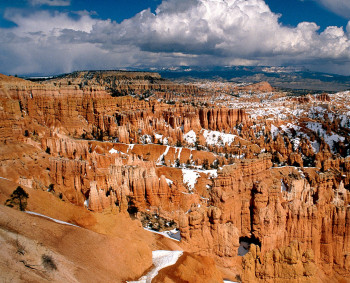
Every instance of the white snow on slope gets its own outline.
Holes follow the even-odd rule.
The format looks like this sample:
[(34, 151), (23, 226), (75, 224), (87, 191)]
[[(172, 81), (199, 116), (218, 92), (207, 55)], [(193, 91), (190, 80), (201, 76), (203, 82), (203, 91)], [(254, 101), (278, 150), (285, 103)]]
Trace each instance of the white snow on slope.
[(324, 114), (327, 112), (326, 109), (320, 106), (314, 106), (309, 109), (308, 117), (312, 119), (321, 119), (319, 118), (323, 119), (324, 118)]
[(313, 131), (315, 132), (320, 131), (324, 131), (321, 124), (320, 123), (312, 122), (308, 122), (307, 124), (307, 128), (308, 128)]
[(168, 231), (159, 232), (157, 231), (151, 230), (153, 229), (144, 228), (144, 230), (146, 230), (150, 232), (162, 235), (165, 237), (172, 239), (176, 241), (180, 241), (181, 239), (180, 231), (175, 229)]
[(306, 126), (311, 130), (315, 132), (321, 137), (322, 137), (329, 146), (332, 152), (334, 152), (333, 149), (335, 143), (341, 141), (339, 142), (344, 142), (345, 138), (336, 134), (332, 132), (331, 133), (329, 136), (326, 131), (326, 129), (325, 131), (320, 123), (312, 122), (308, 122)]
[(128, 146), (127, 153), (133, 149), (134, 148), (134, 144), (129, 144)]
[(206, 140), (206, 142), (208, 145), (212, 145), (223, 146), (226, 144), (231, 145), (231, 144), (234, 140), (236, 136), (237, 135), (222, 133), (218, 131), (214, 131), (204, 130), (203, 135)]
[(293, 146), (294, 151), (297, 151), (300, 145), (300, 138), (293, 138), (295, 139), (291, 139), (291, 144), (292, 142)]
[(158, 134), (155, 133), (154, 136), (156, 139), (161, 140), (162, 140), (163, 136), (164, 135)]
[(56, 219), (50, 217), (42, 214), (30, 211), (24, 211), (28, 214), (39, 216), (45, 218), (46, 218), (57, 223), (67, 225), (76, 227), (80, 228), (82, 228), (78, 226), (70, 223), (66, 222)]
[(181, 153), (182, 151), (182, 147), (180, 147), (179, 150), (177, 158), (180, 160)]
[(200, 177), (200, 174), (197, 172), (193, 170), (187, 169), (182, 169), (183, 179), (183, 183), (187, 185), (190, 191), (192, 191), (193, 190), (196, 183), (197, 182), (197, 178)]
[(111, 154), (115, 154), (119, 153), (119, 151), (114, 149), (113, 147), (109, 152)]
[(166, 145), (167, 143), (168, 145), (168, 138), (163, 138), (163, 135), (159, 134), (154, 133), (156, 134), (154, 134), (155, 139), (159, 140), (160, 142)]
[(295, 110), (287, 108), (283, 106), (273, 106), (269, 103), (253, 103), (249, 102), (247, 103), (235, 103), (235, 106), (239, 108), (247, 108), (246, 111), (250, 116), (251, 119), (254, 120), (258, 119), (258, 117), (272, 117), (280, 120), (284, 120), (291, 116), (299, 116), (301, 115), (306, 111), (302, 109), (297, 109)]
[(349, 117), (350, 115), (350, 111), (346, 112), (345, 114), (341, 115), (339, 115), (339, 119), (342, 121), (340, 121), (340, 125), (341, 127), (350, 128), (350, 121)]
[(318, 153), (320, 149), (320, 145), (316, 140), (312, 142), (311, 140), (310, 142), (315, 153)]
[(196, 133), (192, 130), (190, 131), (183, 136), (184, 140), (189, 144), (194, 144), (196, 141)]
[(186, 184), (189, 189), (189, 191), (192, 191), (193, 190), (195, 185), (197, 182), (197, 178), (200, 177), (200, 173), (203, 173), (209, 175), (209, 178), (217, 178), (218, 174), (217, 173), (217, 169), (208, 170), (194, 169), (196, 170), (191, 169), (187, 169), (183, 168), (182, 170), (183, 178), (183, 183)]
[(143, 144), (148, 144), (152, 143), (152, 137), (149, 135), (144, 135), (140, 137), (140, 142)]
[(164, 159), (164, 158), (167, 154), (170, 148), (170, 146), (168, 145), (165, 150), (163, 154), (161, 154), (156, 163), (156, 165), (163, 165), (163, 163), (162, 163)]
[(168, 185), (169, 186), (173, 184), (173, 181), (167, 178), (166, 177), (166, 181)]
[(282, 130), (286, 133), (287, 133), (288, 137), (291, 137), (292, 136), (291, 129), (293, 129), (297, 132), (300, 131), (301, 128), (299, 126), (289, 123), (286, 125), (282, 125), (280, 126)]
[(182, 251), (173, 251), (159, 250), (157, 251), (153, 251), (152, 254), (152, 258), (155, 268), (150, 271), (147, 275), (143, 276), (137, 281), (129, 281), (129, 283), (151, 283), (153, 278), (157, 275), (160, 270), (164, 268), (175, 264), (179, 258), (183, 253)]
[(277, 136), (279, 131), (277, 127), (272, 124), (271, 125), (271, 135), (274, 140)]

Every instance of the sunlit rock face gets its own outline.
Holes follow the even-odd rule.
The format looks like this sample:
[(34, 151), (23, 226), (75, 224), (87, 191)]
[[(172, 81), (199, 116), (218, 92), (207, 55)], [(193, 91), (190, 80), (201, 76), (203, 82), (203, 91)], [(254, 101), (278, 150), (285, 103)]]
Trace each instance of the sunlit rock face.
[[(222, 267), (232, 270), (246, 282), (318, 282), (322, 279), (349, 277), (350, 227), (349, 193), (350, 115), (346, 107), (349, 103), (348, 93), (308, 95), (298, 97), (274, 89), (267, 83), (240, 85), (218, 82), (175, 83), (161, 79), (159, 75), (154, 73), (92, 72), (78, 72), (68, 76), (37, 83), (4, 76), (0, 76), (0, 176), (35, 189), (46, 190), (50, 187), (58, 198), (95, 212), (116, 210), (138, 219), (145, 213), (154, 216), (152, 226), (158, 217), (165, 223), (174, 221), (181, 233), (181, 246), (188, 252), (204, 256), (185, 259), (199, 269), (196, 262), (213, 263), (205, 257), (212, 257)], [(211, 268), (213, 277), (217, 278), (216, 270)]]

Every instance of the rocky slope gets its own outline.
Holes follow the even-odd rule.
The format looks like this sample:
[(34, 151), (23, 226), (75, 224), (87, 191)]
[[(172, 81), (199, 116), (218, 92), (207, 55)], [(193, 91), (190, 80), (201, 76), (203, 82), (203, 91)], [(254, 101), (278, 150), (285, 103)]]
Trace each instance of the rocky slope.
[[(196, 270), (213, 282), (221, 278), (246, 282), (322, 282), (334, 278), (340, 282), (350, 278), (350, 203), (349, 186), (350, 115), (348, 111), (348, 93), (311, 95), (296, 97), (275, 90), (266, 83), (245, 86), (229, 83), (198, 82), (191, 84), (172, 83), (153, 73), (102, 72), (78, 72), (47, 81), (34, 83), (6, 76), (0, 76), (0, 176), (32, 190), (39, 196), (34, 199), (39, 212), (54, 217), (58, 208), (40, 207), (41, 198), (48, 194), (58, 202), (78, 206), (73, 222), (96, 232), (89, 213), (99, 217), (109, 211), (126, 219), (130, 216), (146, 226), (161, 231), (178, 227), (181, 237), (180, 245), (187, 253), (176, 265), (161, 272), (154, 280), (188, 280), (192, 283), (191, 271)], [(136, 234), (134, 242), (140, 237), (147, 242), (150, 249), (165, 245), (156, 240), (148, 240), (140, 231)], [(133, 280), (146, 270), (129, 271)], [(101, 219), (98, 231), (107, 231), (106, 221)], [(11, 192), (3, 190), (3, 203)], [(180, 246), (167, 243), (173, 250)], [(127, 250), (138, 252), (131, 245)], [(127, 278), (121, 273), (118, 278)]]

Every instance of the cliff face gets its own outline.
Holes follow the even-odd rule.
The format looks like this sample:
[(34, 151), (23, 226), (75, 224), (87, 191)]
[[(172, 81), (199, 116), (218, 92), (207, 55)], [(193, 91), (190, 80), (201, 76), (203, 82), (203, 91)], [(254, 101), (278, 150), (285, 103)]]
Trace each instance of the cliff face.
[(259, 246), (252, 245), (248, 254), (243, 259), (243, 277), (246, 282), (262, 281), (267, 282), (319, 282), (320, 279), (317, 275), (318, 271), (314, 259), (313, 251), (311, 249), (304, 251), (296, 241), (286, 247), (278, 249), (275, 249), (264, 254), (261, 253)]
[[(195, 207), (187, 214), (182, 216), (180, 223), (182, 238), (188, 248), (195, 252), (214, 253), (222, 259), (226, 258), (225, 264), (235, 265), (241, 242), (256, 244), (259, 251), (258, 255), (252, 252), (243, 258), (243, 282), (253, 282), (259, 279), (274, 282), (284, 282), (298, 278), (299, 282), (318, 282), (317, 276), (315, 272), (316, 266), (321, 266), (324, 273), (328, 276), (335, 270), (343, 270), (343, 276), (349, 276), (349, 258), (347, 253), (349, 242), (349, 228), (347, 223), (349, 218), (350, 209), (348, 209), (349, 193), (344, 187), (343, 183), (338, 184), (331, 174), (327, 175), (321, 175), (315, 187), (311, 187), (309, 182), (305, 179), (279, 179), (275, 176), (282, 176), (286, 173), (277, 169), (270, 170), (271, 162), (267, 159), (262, 158), (257, 160), (246, 161), (239, 165), (225, 168), (214, 181), (207, 208)], [(288, 258), (290, 252), (292, 256), (295, 259)]]
[(74, 85), (83, 88), (91, 86), (100, 86), (107, 90), (110, 94), (118, 96), (125, 95), (130, 93), (141, 94), (152, 92), (167, 93), (175, 92), (187, 94), (199, 94), (199, 89), (192, 84), (181, 84), (172, 82), (162, 78), (158, 73), (150, 72), (111, 71), (78, 71), (73, 73), (56, 77), (56, 78), (44, 81), (42, 84), (54, 86), (65, 87)]
[[(197, 84), (177, 84), (165, 81), (155, 74), (136, 73), (127, 74), (81, 72), (40, 84), (2, 77), (0, 88), (0, 163), (0, 176), (36, 189), (48, 190), (61, 199), (96, 212), (116, 210), (140, 219), (143, 212), (175, 222), (180, 231), (182, 246), (186, 251), (204, 256), (192, 259), (190, 255), (186, 260), (199, 270), (198, 262), (211, 262), (205, 257), (214, 257), (217, 263), (242, 277), (243, 282), (318, 282), (335, 276), (340, 279), (350, 276), (350, 236), (349, 153), (350, 141), (347, 137), (350, 121), (339, 105), (345, 104), (341, 99), (333, 106), (328, 94), (296, 100), (275, 91), (265, 83), (247, 87)], [(133, 96), (112, 96), (111, 89), (127, 92)], [(212, 268), (213, 277), (217, 278), (216, 269)], [(180, 265), (173, 272), (185, 268)], [(165, 273), (162, 278), (170, 277)]]
[(57, 88), (32, 85), (28, 87), (11, 87), (7, 90), (0, 90), (1, 100), (1, 106), (4, 111), (2, 115), (2, 127), (4, 134), (0, 137), (4, 139), (17, 138), (24, 135), (25, 131), (33, 133), (34, 129), (29, 128), (34, 123), (38, 126), (44, 126), (71, 136), (83, 138), (93, 138), (101, 140), (117, 140), (124, 143), (139, 143), (142, 136), (147, 135), (153, 135), (154, 131), (168, 137), (168, 142), (175, 145), (177, 140), (183, 141), (182, 135), (191, 130), (198, 131), (203, 128), (212, 130), (225, 131), (229, 132), (232, 128), (241, 123), (248, 123), (248, 118), (243, 110), (222, 108), (218, 109), (199, 109), (189, 106), (158, 104), (154, 101), (139, 100), (131, 97), (113, 97), (105, 90), (94, 87), (81, 89), (75, 87)]

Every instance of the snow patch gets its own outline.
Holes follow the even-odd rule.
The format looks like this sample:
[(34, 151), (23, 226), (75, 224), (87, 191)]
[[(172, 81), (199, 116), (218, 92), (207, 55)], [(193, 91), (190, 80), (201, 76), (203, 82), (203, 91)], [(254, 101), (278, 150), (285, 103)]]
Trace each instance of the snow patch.
[(129, 144), (128, 146), (127, 153), (132, 150), (133, 150), (134, 146), (134, 144)]
[(235, 139), (236, 135), (230, 134), (222, 133), (218, 131), (214, 131), (204, 130), (203, 135), (206, 140), (206, 142), (208, 145), (212, 145), (223, 146), (226, 144), (231, 145), (231, 144)]
[(271, 135), (274, 140), (277, 136), (279, 131), (277, 127), (272, 124), (271, 125)]
[(143, 228), (146, 230), (150, 232), (162, 235), (165, 237), (178, 241), (182, 240), (181, 239), (181, 235), (179, 230), (175, 229), (168, 231), (159, 232), (148, 228)]
[(180, 161), (180, 157), (182, 150), (182, 146), (179, 150), (179, 152), (177, 157)]
[(184, 140), (189, 144), (194, 144), (196, 141), (196, 133), (192, 130), (190, 131), (183, 136)]
[(292, 141), (294, 151), (297, 151), (300, 145), (300, 138), (294, 138), (296, 139), (291, 139), (291, 143)]
[(141, 135), (140, 142), (143, 144), (147, 144), (152, 143), (152, 137), (149, 135), (143, 135), (142, 137)]
[(197, 182), (197, 178), (200, 177), (200, 173), (203, 173), (209, 175), (209, 178), (207, 179), (213, 178), (217, 178), (218, 175), (217, 170), (218, 169), (206, 170), (195, 169), (197, 170), (190, 169), (186, 169), (184, 168), (182, 169), (183, 179), (183, 183), (186, 184), (190, 192), (191, 191), (193, 190), (195, 185)]
[(291, 137), (292, 136), (291, 129), (295, 130), (296, 132), (300, 131), (301, 128), (299, 126), (289, 123), (286, 125), (282, 125), (280, 126), (283, 131), (287, 133), (288, 137)]
[(154, 134), (154, 137), (159, 140), (162, 140), (163, 136), (163, 135), (158, 134)]
[(312, 141), (314, 142), (310, 142), (312, 146), (314, 153), (318, 153), (320, 149), (320, 144), (316, 141)]
[(161, 154), (156, 163), (156, 165), (165, 165), (163, 164), (164, 158), (167, 154), (170, 148), (170, 146), (168, 145), (165, 150), (163, 154)]
[(45, 218), (46, 218), (57, 223), (67, 225), (76, 227), (80, 228), (79, 226), (66, 222), (56, 219), (50, 217), (42, 214), (30, 211), (24, 211), (28, 214), (39, 216)]
[(340, 142), (344, 142), (345, 140), (345, 138), (336, 134), (332, 132), (329, 134), (327, 134), (326, 130), (323, 129), (322, 124), (315, 122), (308, 122), (306, 126), (311, 130), (315, 132), (321, 137), (324, 139), (324, 140), (329, 146), (332, 152), (334, 153), (334, 149), (335, 143)]
[(195, 185), (197, 182), (197, 178), (200, 177), (200, 174), (194, 170), (186, 169), (182, 169), (183, 179), (183, 183), (186, 184), (190, 192), (191, 191), (193, 190)]
[(154, 134), (155, 139), (159, 140), (160, 142), (166, 145), (168, 144), (168, 138), (163, 138), (163, 135), (159, 134)]
[(111, 154), (115, 154), (119, 153), (119, 151), (114, 149), (113, 147), (109, 152)]
[(169, 187), (170, 186), (173, 184), (173, 181), (167, 178), (166, 177), (166, 181)]
[(152, 253), (152, 257), (153, 263), (155, 267), (146, 275), (141, 277), (138, 281), (129, 281), (129, 283), (150, 283), (155, 276), (157, 275), (160, 270), (164, 268), (175, 264), (179, 258), (183, 253), (183, 251), (173, 251), (159, 250), (157, 251), (153, 251)]

